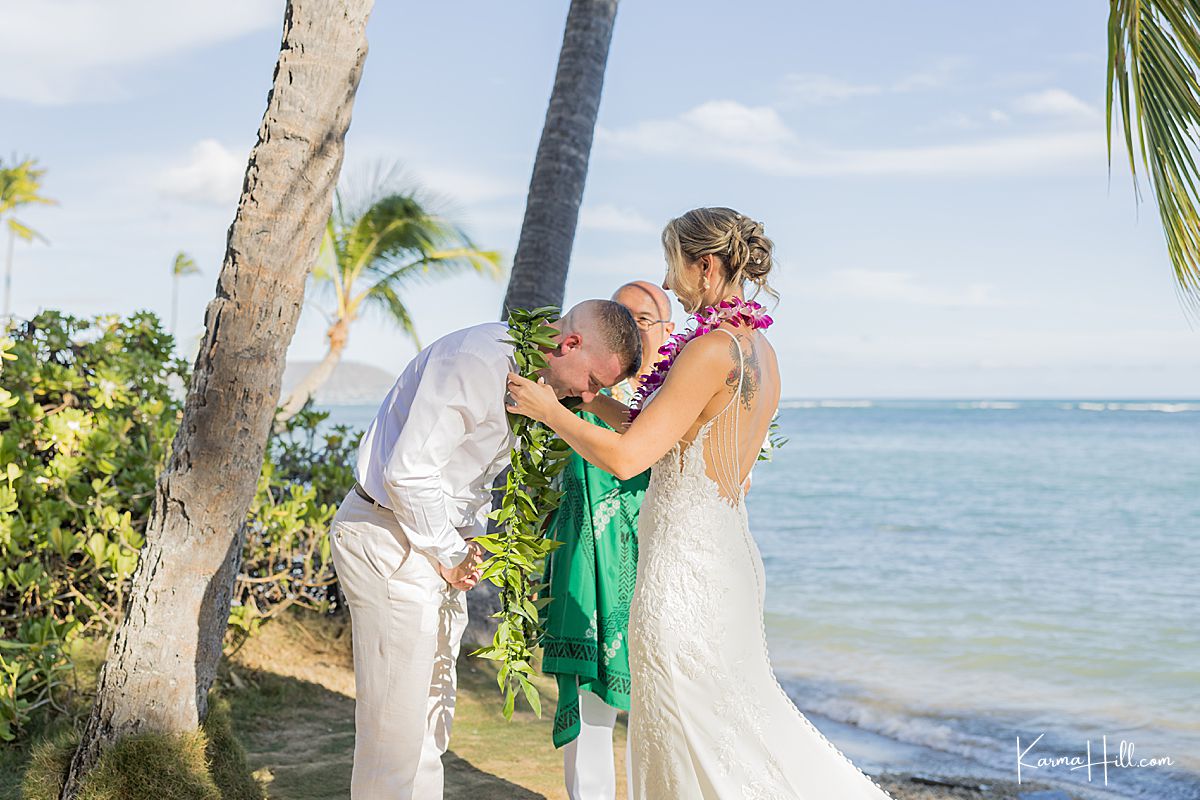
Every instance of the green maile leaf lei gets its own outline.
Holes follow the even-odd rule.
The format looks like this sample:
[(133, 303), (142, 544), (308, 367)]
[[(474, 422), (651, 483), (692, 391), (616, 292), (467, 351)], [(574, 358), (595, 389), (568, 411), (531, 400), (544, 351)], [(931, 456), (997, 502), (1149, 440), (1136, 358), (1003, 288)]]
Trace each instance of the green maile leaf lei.
[[(545, 520), (558, 506), (562, 493), (554, 488), (555, 479), (564, 468), (571, 451), (546, 425), (510, 412), (507, 421), (518, 442), (511, 452), (511, 466), (499, 506), (488, 515), (497, 522), (497, 532), (474, 539), (492, 555), (481, 565), (482, 577), (500, 588), (500, 610), (493, 616), (499, 620), (493, 643), (470, 654), (499, 662), (497, 681), (504, 696), (503, 714), (510, 720), (520, 695), (540, 718), (541, 704), (538, 691), (533, 682), (533, 650), (545, 635), (539, 614), (551, 599), (540, 595), (549, 585), (535, 581), (547, 555), (561, 544), (544, 536)], [(549, 306), (531, 310), (513, 309), (507, 321), (517, 369), (522, 376), (536, 380), (536, 373), (549, 365), (542, 348), (555, 348), (558, 331), (549, 325), (560, 317), (560, 309)]]

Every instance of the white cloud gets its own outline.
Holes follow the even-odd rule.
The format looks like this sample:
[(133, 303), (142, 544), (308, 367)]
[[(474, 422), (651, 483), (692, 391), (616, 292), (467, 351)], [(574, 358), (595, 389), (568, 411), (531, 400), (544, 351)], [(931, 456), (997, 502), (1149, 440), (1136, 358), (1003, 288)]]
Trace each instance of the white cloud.
[(880, 86), (861, 84), (854, 84), (832, 76), (812, 73), (797, 73), (786, 76), (784, 80), (785, 88), (791, 100), (801, 105), (814, 105), (850, 99), (854, 97), (875, 95), (881, 92)]
[(595, 206), (586, 206), (581, 209), (580, 220), (580, 226), (586, 229), (626, 233), (653, 233), (659, 229), (642, 215), (634, 210), (607, 204), (602, 204)]
[(820, 296), (839, 296), (924, 306), (953, 307), (999, 307), (1010, 305), (995, 295), (995, 285), (977, 282), (962, 288), (950, 288), (921, 284), (913, 273), (907, 272), (852, 268), (839, 270), (804, 290)]
[(902, 76), (890, 82), (872, 83), (855, 83), (838, 77), (817, 73), (792, 73), (783, 78), (784, 90), (789, 101), (798, 105), (816, 105), (848, 100), (857, 97), (880, 95), (884, 93), (906, 93), (938, 89), (950, 84), (961, 70), (965, 61), (957, 57), (945, 57), (934, 62), (931, 66)]
[(963, 112), (950, 112), (937, 117), (927, 124), (919, 126), (918, 130), (924, 131), (955, 130), (961, 131), (978, 129), (982, 124), (974, 115)]
[(163, 170), (154, 181), (155, 186), (164, 196), (199, 204), (208, 205), (233, 206), (238, 199), (247, 163), (247, 158), (236, 156), (215, 139), (205, 139), (193, 146), (185, 163)]
[(1019, 113), (1031, 115), (1083, 119), (1095, 119), (1099, 113), (1087, 103), (1062, 89), (1053, 88), (1020, 96), (1013, 103), (1013, 109)]
[(769, 145), (789, 142), (794, 139), (794, 135), (780, 117), (777, 111), (770, 107), (747, 107), (735, 101), (710, 101), (683, 113), (679, 121), (686, 126), (693, 126), (708, 136), (722, 141), (753, 145)]
[(900, 148), (837, 148), (800, 140), (772, 107), (750, 107), (729, 100), (707, 102), (672, 119), (645, 121), (621, 130), (599, 129), (597, 138), (601, 145), (618, 152), (732, 163), (774, 175), (791, 176), (870, 175), (970, 175), (1059, 170), (1083, 162), (1105, 163), (1103, 130), (1076, 132), (1057, 132), (985, 138), (966, 143), (926, 145)]
[(891, 87), (892, 91), (903, 93), (930, 90), (941, 88), (953, 82), (966, 63), (965, 59), (958, 57), (943, 57), (935, 62), (932, 66), (903, 76), (894, 82)]
[(129, 94), (122, 79), (130, 67), (178, 55), (268, 27), (282, 27), (283, 0), (209, 0), (197, 3), (166, 3), (153, 0), (38, 0), (24, 3), (4, 3), (0, 11), (0, 98), (48, 105), (116, 99)]
[(455, 167), (448, 167), (423, 164), (416, 164), (412, 169), (421, 184), (449, 198), (455, 202), (476, 203), (521, 196), (525, 194), (525, 187), (518, 183), (481, 171), (468, 170)]

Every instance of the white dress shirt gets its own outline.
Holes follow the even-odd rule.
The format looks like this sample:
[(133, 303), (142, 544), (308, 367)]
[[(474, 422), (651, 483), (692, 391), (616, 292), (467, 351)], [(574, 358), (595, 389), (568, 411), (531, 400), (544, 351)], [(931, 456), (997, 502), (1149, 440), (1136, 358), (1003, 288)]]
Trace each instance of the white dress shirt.
[(359, 444), (356, 479), (375, 501), (390, 508), (412, 547), (451, 569), (461, 563), (469, 551), (465, 540), (485, 533), (493, 481), (509, 462), (510, 450), (517, 443), (508, 426), (504, 402), (508, 371), (516, 371), (512, 345), (502, 340), (509, 337), (507, 324), (495, 321), (451, 333), (428, 346), (409, 363), (382, 404)]

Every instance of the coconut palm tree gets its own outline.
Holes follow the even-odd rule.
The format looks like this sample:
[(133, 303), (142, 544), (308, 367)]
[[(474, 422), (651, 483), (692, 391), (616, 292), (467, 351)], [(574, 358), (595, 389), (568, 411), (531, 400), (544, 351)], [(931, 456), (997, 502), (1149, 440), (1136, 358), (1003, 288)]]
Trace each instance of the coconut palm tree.
[(170, 326), (169, 331), (173, 336), (176, 330), (179, 284), (182, 277), (199, 274), (200, 270), (193, 259), (181, 250), (176, 254), (172, 267), (172, 297)]
[(568, 12), (555, 80), (534, 163), (523, 222), (501, 318), (513, 307), (530, 308), (562, 304), (568, 267), (582, 199), (618, 0), (572, 0)]
[(135, 733), (192, 733), (207, 714), (208, 695), (221, 654), (248, 511), (262, 466), (265, 445), (276, 406), (286, 351), (296, 327), (309, 268), (317, 254), (343, 159), (345, 137), (367, 50), (366, 27), (373, 0), (287, 0), (280, 52), (256, 144), (251, 152), (215, 295), (206, 312), (206, 331), (194, 367), (172, 454), (158, 482), (155, 500), (123, 616), (110, 643), (91, 710), (60, 794), (61, 800), (74, 800), (102, 752), (118, 740)]
[[(568, 11), (554, 83), (535, 159), (521, 231), (501, 314), (504, 320), (512, 308), (532, 308), (552, 305), (561, 306), (587, 172), (617, 8), (619, 0), (572, 0)], [(495, 624), (492, 614), (499, 608), (499, 588), (485, 581), (468, 594), (469, 624), (463, 640), (480, 646), (491, 642)], [(507, 473), (500, 474), (493, 488), (499, 493), (507, 479)], [(489, 521), (489, 531), (495, 531), (495, 521)]]
[(56, 204), (53, 200), (40, 195), (41, 181), (46, 169), (36, 167), (36, 161), (28, 158), (18, 163), (14, 157), (12, 166), (6, 166), (0, 160), (0, 218), (6, 218), (9, 234), (5, 270), (3, 315), (0, 319), (6, 322), (11, 318), (11, 289), (15, 240), (33, 241), (35, 238), (45, 240), (40, 234), (13, 216), (13, 211), (22, 206), (33, 204)]
[(1192, 0), (1110, 0), (1106, 110), (1110, 166), (1115, 93), (1127, 154), (1137, 190), (1136, 152), (1147, 173), (1156, 198), (1169, 254), (1183, 301), (1194, 310), (1200, 312), (1200, 193), (1197, 188), (1200, 175), (1195, 158), (1195, 147), (1200, 128), (1200, 7)]
[(411, 313), (401, 297), (403, 290), (414, 285), (468, 272), (499, 278), (502, 274), (499, 253), (479, 249), (462, 229), (431, 210), (416, 189), (399, 186), (394, 170), (353, 200), (340, 190), (335, 196), (333, 211), (327, 223), (322, 248), (312, 274), (314, 289), (331, 297), (333, 307), (322, 312), (329, 322), (327, 354), (294, 388), (277, 416), (278, 425), (300, 410), (311, 395), (328, 379), (343, 356), (352, 324), (370, 310), (381, 312), (420, 349), (421, 345)]

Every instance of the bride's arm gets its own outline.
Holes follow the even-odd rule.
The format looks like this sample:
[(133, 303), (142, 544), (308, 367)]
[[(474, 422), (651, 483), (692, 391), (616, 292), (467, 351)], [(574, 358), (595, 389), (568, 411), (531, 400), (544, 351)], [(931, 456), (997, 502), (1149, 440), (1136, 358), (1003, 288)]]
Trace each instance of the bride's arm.
[(514, 399), (507, 409), (546, 423), (585, 460), (623, 480), (636, 476), (654, 464), (687, 432), (716, 392), (731, 392), (725, 380), (731, 363), (728, 346), (716, 337), (701, 337), (687, 344), (675, 360), (662, 387), (658, 391), (654, 399), (622, 434), (585, 421), (560, 404), (551, 388), (510, 373), (507, 389)]
[(624, 431), (628, 424), (630, 407), (608, 395), (597, 395), (592, 402), (581, 404), (578, 409), (594, 414), (616, 431)]

